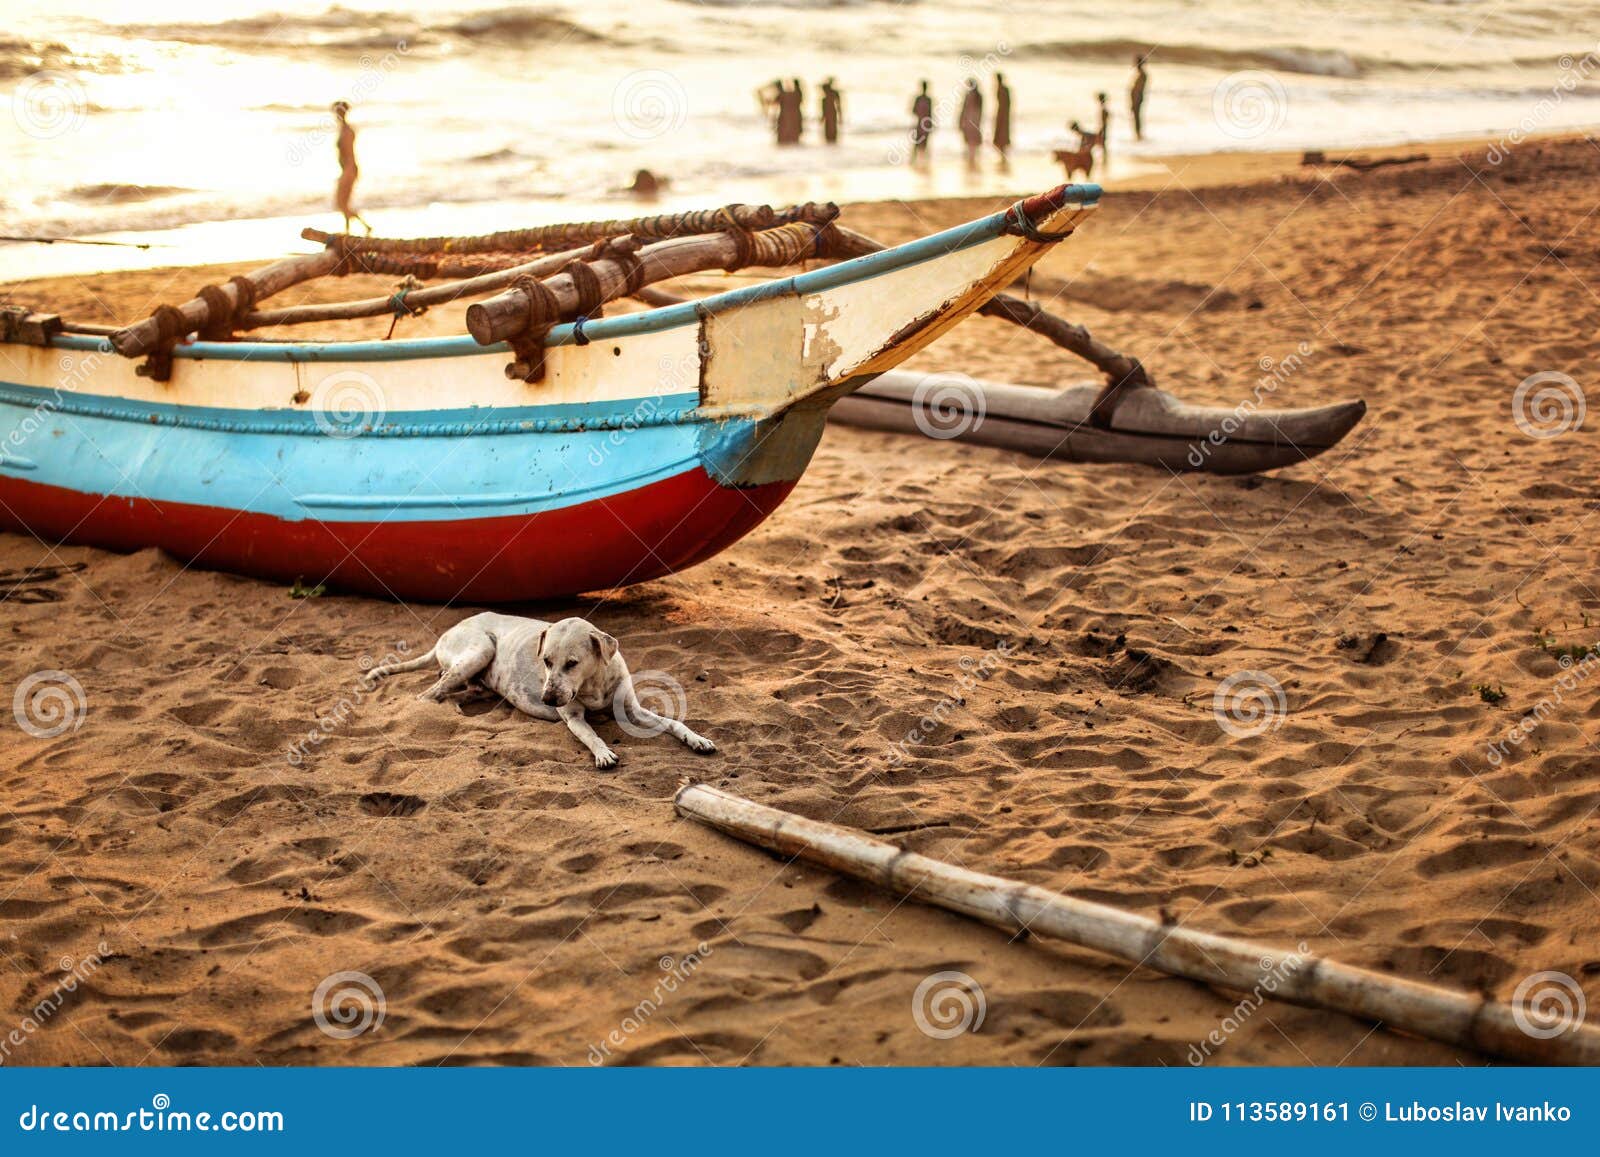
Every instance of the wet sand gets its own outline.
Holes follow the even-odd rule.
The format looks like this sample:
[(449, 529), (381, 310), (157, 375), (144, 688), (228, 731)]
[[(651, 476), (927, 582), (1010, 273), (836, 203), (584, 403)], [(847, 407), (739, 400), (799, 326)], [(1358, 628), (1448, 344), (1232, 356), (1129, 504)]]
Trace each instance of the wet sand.
[[(569, 734), (493, 703), (419, 704), (420, 672), (365, 692), (360, 672), (404, 644), (415, 653), (472, 609), (289, 594), (283, 587), (185, 568), (153, 551), (127, 556), (0, 534), (0, 569), (38, 572), (4, 603), (6, 688), (45, 668), (71, 672), (85, 692), (80, 726), (52, 739), (0, 730), (0, 1009), (27, 1029), (5, 1063), (1104, 1064), (1243, 1064), (1481, 1064), (1485, 1058), (1275, 1002), (1237, 1016), (1238, 997), (1064, 947), (1020, 940), (817, 869), (785, 863), (672, 815), (671, 795), (689, 777), (815, 817), (884, 832), (923, 853), (1203, 928), (1509, 998), (1526, 976), (1553, 969), (1600, 997), (1600, 683), (1552, 650), (1598, 640), (1596, 418), (1557, 437), (1529, 437), (1513, 419), (1513, 392), (1528, 375), (1555, 370), (1586, 382), (1600, 320), (1600, 261), (1591, 226), (1600, 149), (1581, 139), (1524, 145), (1499, 167), (1445, 145), (1424, 165), (1319, 175), (1290, 164), (1110, 193), (1097, 220), (1040, 266), (1030, 292), (1146, 362), (1162, 386), (1192, 401), (1235, 405), (1293, 356), (1269, 404), (1308, 405), (1365, 397), (1370, 414), (1344, 444), (1312, 462), (1257, 479), (1038, 462), (994, 450), (833, 427), (796, 492), (774, 518), (724, 554), (688, 572), (617, 593), (526, 608), (542, 617), (586, 614), (616, 636), (635, 671), (667, 671), (687, 689), (688, 723), (720, 744), (710, 758), (601, 726), (623, 762), (600, 775)], [(1089, 376), (1068, 355), (996, 321), (970, 320), (912, 365), (1045, 385)], [(129, 320), (215, 275), (150, 271), (14, 290), (84, 321)], [(920, 1029), (913, 1007), (920, 982), (942, 971), (962, 971), (983, 991), (982, 1026), (943, 1040)], [(992, 201), (852, 206), (845, 221), (891, 241), (960, 223)], [(1252, 671), (1282, 687), (1283, 708), (1258, 735), (1229, 733), (1213, 710), (1219, 683)], [(384, 994), (357, 1036), (329, 1035), (312, 1016), (317, 988), (357, 997), (362, 973)], [(458, 329), (459, 314), (435, 310), (402, 333)], [(1520, 743), (1504, 742), (1527, 711), (1540, 718)], [(386, 292), (378, 279), (334, 292)]]

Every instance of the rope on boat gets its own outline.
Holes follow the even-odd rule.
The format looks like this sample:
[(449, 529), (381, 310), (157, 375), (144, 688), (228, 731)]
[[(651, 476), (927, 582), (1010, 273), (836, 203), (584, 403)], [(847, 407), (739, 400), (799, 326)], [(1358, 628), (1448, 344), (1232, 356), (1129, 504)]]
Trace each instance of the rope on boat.
[(207, 323), (200, 331), (202, 339), (218, 341), (232, 340), (234, 333), (234, 320), (246, 314), (255, 306), (256, 292), (254, 284), (245, 277), (233, 276), (226, 284), (233, 287), (234, 293), (231, 298), (223, 286), (209, 285), (201, 288), (195, 296), (207, 304)]
[(545, 371), (545, 339), (550, 329), (562, 320), (560, 300), (544, 281), (531, 275), (522, 275), (513, 282), (513, 288), (521, 290), (527, 300), (527, 323), (521, 333), (509, 340), (515, 360), (506, 367), (507, 376), (529, 382), (542, 381)]
[(392, 338), (399, 321), (403, 317), (419, 317), (426, 313), (428, 308), (426, 305), (412, 306), (407, 302), (407, 296), (413, 291), (424, 287), (422, 282), (408, 273), (397, 285), (395, 293), (388, 299), (392, 316), (390, 325), (384, 340), (388, 340)]
[(136, 375), (158, 382), (170, 381), (172, 369), (172, 349), (188, 330), (188, 324), (181, 310), (171, 304), (162, 304), (151, 314), (157, 330), (157, 342), (149, 352), (145, 362), (135, 368)]
[(1048, 232), (1039, 230), (1027, 215), (1023, 202), (1017, 201), (1008, 212), (1004, 232), (1019, 235), (1030, 241), (1042, 244), (1053, 244), (1068, 239), (1072, 234), (1072, 229), (1060, 232)]

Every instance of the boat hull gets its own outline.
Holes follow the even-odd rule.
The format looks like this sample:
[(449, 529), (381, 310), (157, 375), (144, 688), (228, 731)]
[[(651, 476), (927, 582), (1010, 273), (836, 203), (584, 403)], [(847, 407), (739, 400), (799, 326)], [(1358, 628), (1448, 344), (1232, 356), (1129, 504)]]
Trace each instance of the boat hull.
[(156, 547), (201, 566), (279, 581), (302, 580), (375, 595), (434, 601), (508, 602), (556, 597), (643, 582), (694, 565), (745, 535), (775, 510), (805, 472), (836, 400), (921, 349), (1025, 270), (1094, 203), (1093, 186), (1060, 188), (1020, 207), (892, 250), (685, 305), (555, 328), (548, 336), (543, 380), (508, 380), (506, 347), (482, 347), (466, 336), (389, 342), (193, 343), (175, 348), (169, 382), (142, 376), (101, 339), (69, 335), (0, 349), (0, 526), (44, 539), (128, 550)]
[(722, 485), (701, 468), (610, 496), (530, 515), (417, 521), (294, 521), (221, 507), (135, 498), (106, 499), (65, 488), (0, 477), (0, 525), (52, 542), (72, 542), (128, 551), (157, 547), (204, 568), (282, 582), (323, 581), (353, 593), (421, 601), (501, 603), (544, 599), (644, 582), (690, 567), (737, 541), (769, 516), (791, 492), (794, 482), (775, 482), (740, 490)]

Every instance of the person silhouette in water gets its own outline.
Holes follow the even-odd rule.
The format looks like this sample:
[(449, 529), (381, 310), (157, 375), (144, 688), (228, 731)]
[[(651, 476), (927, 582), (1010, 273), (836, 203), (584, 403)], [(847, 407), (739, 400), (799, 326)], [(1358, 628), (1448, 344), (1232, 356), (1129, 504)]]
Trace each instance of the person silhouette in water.
[(1008, 155), (1012, 137), (1011, 132), (1011, 89), (1005, 84), (1003, 74), (995, 73), (995, 114), (992, 143), (999, 154), (1003, 164), (1008, 161)]
[(934, 123), (933, 118), (933, 106), (929, 92), (929, 82), (925, 80), (920, 83), (920, 90), (912, 105), (913, 123), (911, 134), (912, 145), (911, 162), (914, 165), (929, 163), (929, 140)]
[(779, 145), (799, 145), (803, 134), (803, 91), (800, 79), (795, 77), (789, 86), (782, 91), (779, 98)]
[(835, 84), (834, 78), (830, 77), (821, 85), (821, 115), (824, 139), (827, 144), (838, 144), (842, 113), (842, 97)]
[(337, 149), (340, 168), (340, 174), (336, 189), (335, 203), (344, 220), (344, 231), (348, 234), (352, 220), (358, 221), (370, 236), (373, 227), (352, 207), (353, 190), (359, 173), (354, 153), (355, 129), (347, 120), (349, 106), (347, 102), (338, 101), (331, 107), (337, 122)]
[(1109, 113), (1106, 92), (1098, 92), (1096, 96), (1099, 106), (1100, 121), (1097, 136), (1101, 154), (1102, 165), (1108, 166)]
[(978, 150), (982, 143), (982, 98), (977, 86), (977, 80), (969, 77), (960, 115), (960, 126), (966, 150), (968, 168), (977, 168)]
[(1145, 97), (1148, 79), (1146, 69), (1147, 56), (1141, 54), (1134, 58), (1135, 74), (1130, 91), (1130, 106), (1136, 139), (1143, 142), (1142, 121), (1142, 108)]

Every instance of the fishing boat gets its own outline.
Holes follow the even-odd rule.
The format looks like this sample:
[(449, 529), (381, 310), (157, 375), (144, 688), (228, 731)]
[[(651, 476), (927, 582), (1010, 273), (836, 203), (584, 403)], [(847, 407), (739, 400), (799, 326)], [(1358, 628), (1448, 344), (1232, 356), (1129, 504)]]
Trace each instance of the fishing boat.
[[(274, 580), (326, 582), (344, 590), (415, 600), (501, 602), (547, 598), (638, 583), (697, 564), (741, 538), (778, 508), (808, 466), (831, 405), (924, 347), (1015, 280), (1080, 224), (1100, 196), (1094, 185), (1064, 185), (949, 231), (707, 298), (608, 317), (599, 316), (606, 301), (645, 294), (650, 282), (705, 268), (779, 267), (841, 254), (832, 206), (785, 213), (760, 207), (463, 238), (393, 240), (324, 237), (324, 248), (202, 290), (195, 299), (115, 332), (15, 308), (0, 316), (0, 525), (47, 540), (129, 550), (156, 547), (203, 567)], [(467, 310), (468, 334), (406, 340), (248, 340), (238, 329), (417, 309), (491, 291)], [(408, 280), (387, 302), (265, 309), (266, 297), (310, 278), (351, 271), (406, 273)], [(436, 288), (417, 285), (440, 275), (457, 277)]]

